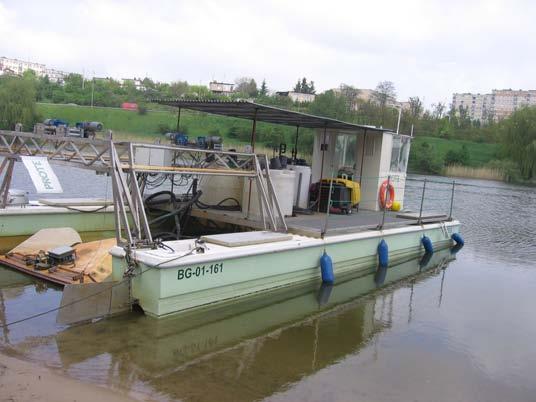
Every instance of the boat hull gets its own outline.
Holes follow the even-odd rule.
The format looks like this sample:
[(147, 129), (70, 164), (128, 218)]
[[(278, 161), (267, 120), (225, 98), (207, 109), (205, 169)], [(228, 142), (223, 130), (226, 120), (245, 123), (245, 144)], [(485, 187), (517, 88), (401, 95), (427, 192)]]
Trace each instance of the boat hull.
[[(0, 237), (29, 236), (44, 228), (70, 227), (74, 229), (78, 232), (92, 232), (115, 231), (115, 226), (114, 213), (112, 207), (96, 212), (82, 212), (70, 210), (66, 208), (58, 208), (42, 206), (33, 207), (31, 206), (23, 208), (19, 207), (0, 210)], [(96, 208), (87, 208), (89, 211)]]
[[(389, 246), (389, 264), (420, 256), (425, 252), (420, 242), (424, 234), (431, 239), (436, 250), (452, 246), (451, 234), (459, 231), (460, 222), (453, 222), (409, 226), (380, 231), (376, 230), (317, 239), (294, 236), (293, 241), (237, 248), (218, 248), (212, 253), (185, 257), (174, 262), (158, 265), (149, 258), (157, 252), (137, 252), (137, 275), (132, 280), (132, 294), (147, 315), (160, 317), (273, 289), (316, 281), (320, 282), (320, 258), (324, 251), (332, 258), (335, 276), (335, 280), (350, 275), (368, 274), (377, 267), (377, 245), (383, 238)], [(118, 250), (112, 250), (114, 280), (121, 280), (125, 269), (125, 261)]]

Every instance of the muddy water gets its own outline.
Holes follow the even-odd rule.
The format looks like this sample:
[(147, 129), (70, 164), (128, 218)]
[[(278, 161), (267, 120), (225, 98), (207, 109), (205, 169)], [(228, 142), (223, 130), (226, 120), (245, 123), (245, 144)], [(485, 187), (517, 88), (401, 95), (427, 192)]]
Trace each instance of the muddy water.
[[(272, 400), (277, 401), (346, 401), (350, 400), (377, 401), (456, 401), (460, 400), (513, 401), (533, 401), (536, 390), (533, 373), (536, 369), (536, 322), (533, 311), (536, 300), (536, 221), (536, 193), (531, 189), (490, 182), (462, 180), (455, 199), (454, 215), (464, 223), (462, 230), (468, 244), (456, 256), (439, 252), (425, 267), (415, 260), (390, 268), (382, 286), (374, 274), (352, 279), (331, 288), (301, 288), (181, 317), (157, 321), (136, 313), (91, 324), (66, 327), (55, 324), (55, 312), (2, 330), (2, 341), (33, 361), (59, 368), (69, 376), (114, 389), (135, 392), (153, 400), (228, 401)], [(61, 290), (3, 269), (0, 273), (0, 321), (9, 322), (58, 306)], [(449, 211), (449, 194), (447, 186), (430, 183), (425, 210)], [(421, 182), (409, 181), (407, 205), (418, 209)], [(405, 281), (396, 279), (409, 274)]]

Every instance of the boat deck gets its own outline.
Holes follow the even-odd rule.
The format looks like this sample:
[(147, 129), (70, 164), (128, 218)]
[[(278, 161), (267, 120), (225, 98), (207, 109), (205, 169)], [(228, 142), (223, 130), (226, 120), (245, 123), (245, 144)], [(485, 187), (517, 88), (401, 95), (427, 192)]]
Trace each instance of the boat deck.
[[(376, 230), (381, 223), (383, 212), (379, 211), (360, 210), (349, 215), (343, 215), (331, 214), (328, 218), (327, 230), (324, 236), (329, 236), (352, 233), (370, 230)], [(294, 217), (287, 217), (286, 222), (289, 233), (311, 237), (320, 238), (326, 225), (326, 213), (314, 213), (310, 215), (298, 215)], [(245, 218), (242, 212), (231, 212), (227, 211), (192, 209), (192, 216), (218, 222), (237, 225), (257, 230), (262, 230), (263, 226), (262, 222)], [(418, 214), (407, 214), (396, 212), (386, 212), (383, 228), (391, 228), (415, 225), (418, 221)], [(427, 223), (438, 222), (447, 220), (447, 215), (431, 213), (422, 214), (422, 223)]]

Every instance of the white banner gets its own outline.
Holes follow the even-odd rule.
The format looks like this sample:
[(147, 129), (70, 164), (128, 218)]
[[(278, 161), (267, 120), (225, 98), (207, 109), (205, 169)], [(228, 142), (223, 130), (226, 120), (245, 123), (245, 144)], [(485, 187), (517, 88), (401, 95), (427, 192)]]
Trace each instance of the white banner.
[(62, 193), (63, 190), (57, 177), (50, 166), (46, 157), (21, 156), (21, 159), (27, 170), (38, 193)]

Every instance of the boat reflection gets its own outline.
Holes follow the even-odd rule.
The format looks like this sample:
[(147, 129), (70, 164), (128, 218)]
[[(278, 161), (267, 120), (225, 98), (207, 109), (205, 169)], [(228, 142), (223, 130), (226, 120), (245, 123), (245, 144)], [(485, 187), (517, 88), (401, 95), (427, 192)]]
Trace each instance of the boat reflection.
[[(340, 280), (332, 287), (303, 287), (253, 298), (242, 302), (170, 318), (157, 320), (141, 315), (132, 314), (91, 324), (72, 327), (58, 333), (55, 338), (61, 366), (71, 375), (112, 387), (148, 392), (156, 399), (165, 399), (248, 400), (266, 397), (303, 378), (356, 352), (369, 343), (374, 335), (390, 327), (393, 290), (383, 290), (381, 295), (369, 293), (380, 286), (374, 269), (368, 275)], [(420, 259), (412, 260), (388, 268), (382, 279), (384, 287), (405, 278), (411, 278), (408, 286), (440, 273), (454, 257), (448, 250), (434, 253), (424, 267)]]

